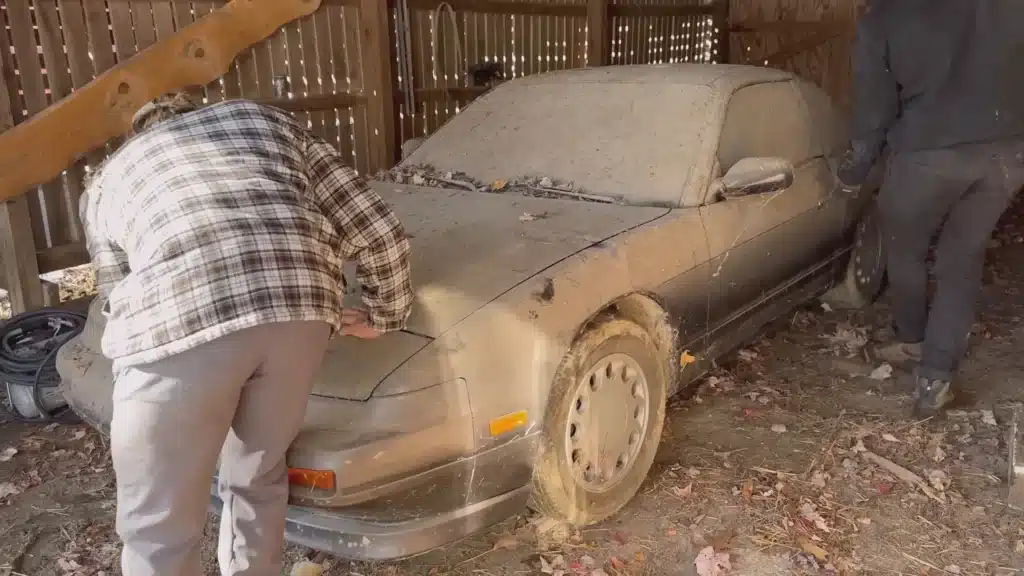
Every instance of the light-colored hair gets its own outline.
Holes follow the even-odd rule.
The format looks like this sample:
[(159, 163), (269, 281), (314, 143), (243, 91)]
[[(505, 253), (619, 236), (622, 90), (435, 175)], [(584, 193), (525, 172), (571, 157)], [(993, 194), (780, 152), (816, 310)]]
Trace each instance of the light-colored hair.
[(132, 130), (135, 135), (142, 132), (159, 123), (185, 113), (196, 110), (198, 106), (185, 91), (165, 94), (145, 104), (136, 112), (132, 119)]

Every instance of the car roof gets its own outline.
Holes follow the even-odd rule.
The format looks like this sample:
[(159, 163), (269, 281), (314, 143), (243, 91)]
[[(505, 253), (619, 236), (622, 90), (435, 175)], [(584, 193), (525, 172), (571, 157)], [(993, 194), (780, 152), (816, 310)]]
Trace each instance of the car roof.
[(773, 82), (793, 79), (794, 75), (786, 71), (758, 66), (713, 64), (679, 63), (675, 64), (622, 65), (565, 70), (525, 76), (511, 81), (521, 85), (540, 84), (614, 83), (648, 84), (705, 87), (717, 92), (728, 94), (743, 86), (766, 82)]

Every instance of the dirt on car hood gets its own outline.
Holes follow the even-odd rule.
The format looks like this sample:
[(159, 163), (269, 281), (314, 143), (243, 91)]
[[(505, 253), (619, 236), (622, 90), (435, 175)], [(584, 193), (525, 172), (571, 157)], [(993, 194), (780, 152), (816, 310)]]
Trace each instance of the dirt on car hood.
[(407, 326), (410, 332), (433, 338), (506, 291), (580, 250), (667, 213), (665, 208), (624, 206), (587, 201), (542, 198), (510, 194), (444, 190), (377, 182), (372, 186), (393, 209), (405, 226), (412, 246), (411, 265), (417, 300)]

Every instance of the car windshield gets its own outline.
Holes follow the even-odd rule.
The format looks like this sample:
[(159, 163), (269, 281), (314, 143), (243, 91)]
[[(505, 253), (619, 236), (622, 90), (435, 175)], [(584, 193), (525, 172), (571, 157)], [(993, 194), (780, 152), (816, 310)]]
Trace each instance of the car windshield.
[[(703, 152), (701, 144), (709, 129), (712, 90), (704, 86), (649, 82), (574, 82), (556, 77), (552, 80), (526, 79), (505, 84), (479, 98), (430, 137), (398, 167), (398, 178), (411, 177), (418, 184), (452, 186), (473, 189), (501, 190), (508, 186), (535, 191), (539, 194), (594, 200), (606, 199), (631, 204), (674, 204), (678, 202), (695, 163)], [(421, 172), (429, 166), (430, 174)]]

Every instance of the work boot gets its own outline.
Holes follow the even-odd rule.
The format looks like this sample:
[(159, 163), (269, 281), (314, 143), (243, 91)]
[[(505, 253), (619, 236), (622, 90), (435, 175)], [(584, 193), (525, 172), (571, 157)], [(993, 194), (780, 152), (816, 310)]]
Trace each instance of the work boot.
[(908, 364), (921, 362), (922, 354), (922, 342), (910, 343), (896, 341), (876, 348), (875, 353), (876, 357), (897, 367), (908, 368)]
[(916, 395), (914, 407), (914, 414), (919, 420), (935, 416), (947, 405), (953, 400), (954, 396), (950, 379), (928, 378), (915, 374), (916, 384)]

